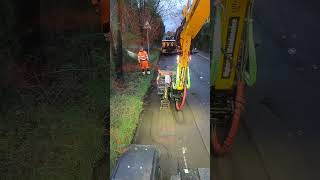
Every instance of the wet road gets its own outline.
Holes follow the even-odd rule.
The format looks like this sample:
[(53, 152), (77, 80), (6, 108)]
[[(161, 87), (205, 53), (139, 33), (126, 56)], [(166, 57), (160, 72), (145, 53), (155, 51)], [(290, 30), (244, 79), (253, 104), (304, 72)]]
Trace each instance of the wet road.
[[(181, 112), (176, 112), (172, 103), (170, 109), (160, 111), (160, 98), (156, 92), (156, 87), (154, 86), (149, 98), (145, 100), (144, 111), (139, 124), (135, 138), (135, 144), (152, 144), (157, 146), (161, 152), (160, 165), (164, 174), (164, 179), (170, 179), (170, 176), (176, 174), (178, 168), (210, 168), (210, 158), (208, 146), (209, 142), (209, 134), (205, 141), (203, 138), (204, 134), (201, 134), (201, 127), (205, 121), (209, 124), (209, 72), (208, 60), (205, 59), (198, 56), (194, 56), (190, 65), (191, 82), (192, 82), (190, 91), (188, 91), (187, 102), (184, 108)], [(170, 56), (162, 56), (159, 63), (161, 69), (174, 70), (176, 61), (176, 55)], [(204, 108), (192, 109), (193, 106), (198, 106), (193, 103), (199, 103)], [(209, 129), (205, 132), (209, 133)]]
[(241, 129), (235, 143), (233, 150), (228, 156), (214, 160), (214, 179), (219, 180), (254, 180), (258, 179), (285, 180), (320, 179), (319, 171), (320, 151), (319, 111), (320, 91), (320, 59), (319, 48), (320, 37), (319, 33), (320, 27), (319, 21), (320, 15), (318, 9), (320, 2), (313, 0), (301, 1), (295, 0), (291, 1), (287, 0), (280, 1), (272, 0), (270, 1), (255, 1), (255, 22), (254, 29), (256, 42), (260, 44), (257, 50), (257, 61), (258, 65), (257, 84), (252, 88), (248, 88), (246, 112)]

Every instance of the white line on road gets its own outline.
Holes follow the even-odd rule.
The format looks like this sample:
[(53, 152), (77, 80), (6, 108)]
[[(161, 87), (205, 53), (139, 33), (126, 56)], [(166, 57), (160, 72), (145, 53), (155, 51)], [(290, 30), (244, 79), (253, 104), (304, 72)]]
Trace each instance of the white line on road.
[[(187, 148), (186, 147), (182, 147), (182, 151), (184, 162), (185, 168), (188, 169), (186, 158), (185, 153), (186, 155)], [(186, 171), (186, 173), (187, 173), (187, 172)]]
[(210, 60), (210, 58), (202, 55), (198, 53), (197, 55), (207, 60)]

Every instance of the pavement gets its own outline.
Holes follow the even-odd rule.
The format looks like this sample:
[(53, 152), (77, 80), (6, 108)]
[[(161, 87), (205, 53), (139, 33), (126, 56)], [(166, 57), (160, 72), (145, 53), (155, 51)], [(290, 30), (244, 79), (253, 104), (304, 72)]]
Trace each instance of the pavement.
[[(182, 111), (178, 112), (175, 110), (173, 102), (171, 108), (166, 110), (160, 110), (160, 98), (157, 94), (156, 86), (153, 86), (152, 91), (144, 103), (144, 108), (135, 138), (135, 144), (143, 144), (154, 145), (158, 147), (161, 153), (160, 164), (165, 179), (170, 179), (171, 176), (177, 174), (177, 170), (182, 168), (193, 169), (210, 168), (210, 160), (209, 117), (209, 99), (210, 95), (209, 84), (209, 61), (193, 54), (190, 65), (191, 83), (191, 87), (188, 92), (186, 104)], [(169, 56), (161, 56), (159, 63), (160, 69), (175, 70), (176, 55), (171, 55)]]
[(320, 97), (320, 56), (318, 48), (320, 26), (319, 21), (320, 14), (318, 9), (320, 2), (313, 0), (302, 1), (294, 0), (286, 0), (280, 1), (272, 0), (270, 1), (255, 1), (254, 24), (255, 41), (258, 45), (257, 49), (257, 61), (258, 67), (257, 82), (255, 86), (247, 89), (247, 103), (240, 130), (231, 153), (227, 156), (214, 159), (214, 179), (223, 180), (253, 180), (260, 179), (277, 180), (313, 180), (320, 179), (319, 166), (320, 154), (319, 132), (320, 119), (318, 114)]
[(189, 63), (191, 82), (191, 87), (188, 93), (188, 101), (187, 101), (190, 106), (192, 111), (195, 116), (195, 121), (199, 130), (204, 143), (209, 154), (210, 154), (210, 63), (208, 54), (203, 52), (199, 52), (199, 53), (192, 55), (192, 58), (190, 64)]

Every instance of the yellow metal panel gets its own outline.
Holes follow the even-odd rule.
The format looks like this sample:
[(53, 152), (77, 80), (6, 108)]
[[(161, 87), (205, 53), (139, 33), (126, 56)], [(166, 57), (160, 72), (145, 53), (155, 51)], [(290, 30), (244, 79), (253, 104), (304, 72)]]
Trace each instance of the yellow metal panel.
[(244, 27), (244, 22), (249, 1), (250, 0), (225, 0), (223, 4), (223, 9), (220, 16), (221, 17), (222, 35), (222, 45), (223, 51), (221, 56), (219, 65), (217, 78), (215, 82), (215, 89), (221, 89), (225, 90), (232, 89), (235, 78), (240, 50), (241, 44), (242, 35)]
[(183, 90), (185, 85), (186, 75), (188, 66), (189, 54), (190, 47), (191, 41), (191, 37), (189, 36), (184, 36), (182, 37), (181, 38), (182, 52), (182, 56), (178, 65), (179, 76), (177, 84), (177, 90)]
[(209, 16), (210, 10), (210, 0), (194, 0), (190, 9), (186, 17), (186, 23), (184, 29), (185, 30), (181, 33), (187, 36), (191, 36), (192, 40), (194, 38), (202, 27), (204, 23), (205, 23)]

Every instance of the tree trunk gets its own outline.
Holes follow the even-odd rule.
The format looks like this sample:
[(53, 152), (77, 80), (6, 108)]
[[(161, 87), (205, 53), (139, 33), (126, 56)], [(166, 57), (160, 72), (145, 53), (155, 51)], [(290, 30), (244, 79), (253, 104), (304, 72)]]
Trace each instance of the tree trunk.
[[(145, 8), (144, 3), (145, 5), (144, 0), (140, 0), (139, 7), (139, 22), (140, 30), (141, 38), (143, 38), (143, 24), (144, 24), (143, 20), (143, 16), (145, 12), (144, 13), (144, 9), (145, 11), (144, 6)], [(143, 46), (143, 40), (141, 43), (141, 46)]]
[(122, 40), (122, 31), (121, 33), (122, 25), (122, 0), (118, 0), (118, 23), (116, 23), (118, 27), (117, 28), (117, 39), (116, 37), (117, 45), (117, 49), (116, 47), (117, 55), (117, 60), (115, 61), (116, 71), (116, 76), (117, 80), (122, 80), (123, 78), (123, 57)]

